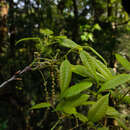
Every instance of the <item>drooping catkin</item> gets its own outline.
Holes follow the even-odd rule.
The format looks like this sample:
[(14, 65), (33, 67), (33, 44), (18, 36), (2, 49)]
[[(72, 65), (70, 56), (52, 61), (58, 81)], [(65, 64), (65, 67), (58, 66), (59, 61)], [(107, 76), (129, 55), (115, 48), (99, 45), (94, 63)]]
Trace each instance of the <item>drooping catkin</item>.
[(52, 86), (51, 84), (52, 90), (51, 88), (52, 98), (52, 104), (55, 105), (56, 96), (55, 87), (55, 79), (54, 68), (53, 63), (51, 66), (50, 73), (52, 81)]
[(47, 87), (47, 81), (46, 81), (44, 76), (42, 72), (42, 71), (39, 70), (40, 73), (42, 77), (43, 81), (44, 90), (45, 94), (45, 101), (48, 102), (49, 102), (49, 95)]
[(44, 85), (45, 97), (46, 102), (49, 102), (49, 94), (47, 88), (47, 81), (46, 81), (43, 83)]

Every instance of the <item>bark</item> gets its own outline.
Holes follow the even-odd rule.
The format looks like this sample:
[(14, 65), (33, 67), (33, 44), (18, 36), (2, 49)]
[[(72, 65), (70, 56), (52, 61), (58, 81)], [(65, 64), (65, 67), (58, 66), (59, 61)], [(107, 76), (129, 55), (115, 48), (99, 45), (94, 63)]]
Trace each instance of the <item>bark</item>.
[(78, 12), (77, 1), (75, 0), (73, 0), (73, 4), (74, 14), (73, 29), (72, 32), (73, 30), (72, 35), (72, 39), (76, 42), (78, 42), (79, 38), (79, 27), (80, 29), (79, 20)]
[(108, 0), (107, 1), (107, 17), (110, 18), (108, 17), (112, 16), (112, 7), (110, 6), (110, 2), (112, 1)]
[(3, 51), (2, 49), (4, 46), (7, 35), (8, 30), (7, 25), (7, 21), (8, 9), (8, 5), (5, 0), (1, 0), (0, 3), (0, 53), (4, 52)]

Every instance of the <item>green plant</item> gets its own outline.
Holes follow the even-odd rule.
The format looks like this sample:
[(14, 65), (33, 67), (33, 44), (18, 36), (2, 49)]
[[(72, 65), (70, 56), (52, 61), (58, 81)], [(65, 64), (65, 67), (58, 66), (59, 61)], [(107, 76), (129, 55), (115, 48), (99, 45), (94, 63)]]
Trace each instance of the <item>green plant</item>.
[[(70, 48), (70, 49), (63, 58), (61, 58), (57, 65), (54, 61), (54, 59), (50, 59), (42, 57), (36, 57), (31, 65), (31, 66), (35, 68), (34, 70), (41, 69), (45, 68), (45, 65), (49, 66), (57, 66), (53, 71), (58, 69), (59, 75), (58, 74), (59, 84), (57, 81), (56, 87), (60, 88), (60, 91), (57, 91), (56, 94), (57, 95), (55, 101), (57, 103), (51, 102), (44, 102), (35, 105), (30, 108), (32, 109), (51, 108), (55, 111), (58, 117), (58, 121), (52, 126), (52, 130), (56, 128), (62, 122), (67, 118), (72, 119), (78, 119), (83, 122), (74, 127), (79, 127), (83, 125), (87, 128), (100, 129), (109, 129), (109, 124), (104, 123), (107, 119), (112, 118), (118, 122), (118, 127), (122, 127), (126, 130), (128, 129), (124, 122), (126, 115), (121, 114), (118, 110), (118, 103), (122, 100), (126, 100), (129, 102), (126, 93), (121, 98), (117, 95), (117, 91), (119, 94), (121, 85), (127, 82), (129, 82), (130, 78), (130, 74), (118, 74), (114, 75), (107, 66), (105, 61), (101, 55), (97, 53), (94, 49), (88, 46), (81, 46), (70, 40), (64, 37), (56, 37), (52, 39), (57, 38), (55, 43), (58, 47), (60, 46)], [(74, 52), (79, 56), (80, 62), (75, 65), (70, 63), (67, 57), (69, 54)], [(73, 74), (79, 75), (83, 78), (76, 81), (72, 83), (73, 79)], [(121, 59), (117, 54), (116, 56), (119, 61), (123, 65), (127, 68), (130, 68), (122, 63), (125, 59)], [(118, 97), (118, 100), (114, 106), (109, 103), (112, 102), (111, 96), (114, 97), (114, 102)], [(86, 109), (85, 115), (81, 109), (79, 113), (79, 107), (84, 106)], [(93, 56), (87, 51), (91, 50), (95, 56)], [(46, 61), (42, 61), (43, 58)], [(60, 70), (59, 66), (60, 64)]]
[(94, 37), (93, 32), (96, 30), (100, 31), (101, 30), (101, 26), (100, 28), (99, 24), (96, 24), (92, 26), (88, 25), (90, 24), (87, 24), (80, 26), (81, 34), (82, 32), (81, 36), (81, 40), (87, 42), (85, 41), (89, 41), (89, 40), (93, 42), (94, 42)]

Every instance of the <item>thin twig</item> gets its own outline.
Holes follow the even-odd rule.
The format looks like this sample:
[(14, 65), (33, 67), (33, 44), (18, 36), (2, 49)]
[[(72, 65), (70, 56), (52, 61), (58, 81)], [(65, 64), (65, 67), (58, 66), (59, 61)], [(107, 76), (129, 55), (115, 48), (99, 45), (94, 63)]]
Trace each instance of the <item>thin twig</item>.
[(15, 73), (12, 77), (1, 84), (0, 87), (1, 88), (8, 84), (8, 83), (13, 81), (14, 80), (20, 80), (18, 77), (22, 75), (24, 73), (31, 70), (31, 67), (30, 66), (26, 66), (23, 70), (20, 70)]

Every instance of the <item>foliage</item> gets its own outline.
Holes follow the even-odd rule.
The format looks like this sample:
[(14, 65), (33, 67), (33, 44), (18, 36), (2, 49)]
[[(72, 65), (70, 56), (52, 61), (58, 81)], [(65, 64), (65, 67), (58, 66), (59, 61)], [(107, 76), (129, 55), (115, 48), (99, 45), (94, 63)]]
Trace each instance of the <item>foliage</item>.
[[(129, 67), (130, 46), (129, 42), (130, 28), (129, 15), (125, 11), (120, 0), (50, 0), (2, 0), (0, 4), (1, 9), (0, 18), (0, 82), (1, 84), (17, 73), (28, 65), (31, 67), (32, 71), (21, 75), (17, 80), (7, 84), (5, 87), (0, 89), (0, 129), (24, 129), (43, 129), (47, 130), (60, 129), (102, 129), (106, 130), (111, 129), (115, 130), (120, 128), (129, 129), (129, 106), (130, 102), (129, 89)], [(104, 101), (101, 106), (100, 104), (102, 100)], [(116, 74), (113, 70), (117, 69)], [(105, 112), (102, 105), (106, 108)], [(118, 60), (117, 68), (115, 67)], [(93, 119), (89, 116), (93, 115)], [(6, 13), (6, 16), (2, 16)], [(117, 122), (116, 124), (112, 122)]]
[(116, 54), (116, 58), (118, 61), (118, 62), (122, 64), (122, 65), (126, 70), (130, 70), (130, 62), (126, 59), (121, 56), (122, 55)]
[(82, 32), (81, 36), (81, 40), (86, 42), (90, 40), (90, 41), (94, 42), (94, 39), (93, 32), (96, 30), (100, 31), (101, 30), (101, 26), (100, 28), (99, 24), (94, 24), (96, 25), (91, 26), (87, 24), (86, 25), (82, 25), (80, 28), (81, 32)]
[[(59, 39), (57, 42), (60, 43), (57, 47), (62, 46), (66, 47), (70, 49), (68, 54), (72, 53), (76, 51), (79, 56), (80, 60), (80, 64), (76, 65), (71, 64), (67, 58), (67, 54), (65, 57), (66, 59), (62, 61), (59, 65), (60, 65), (59, 73), (59, 84), (56, 84), (57, 87), (60, 87), (60, 91), (57, 98), (55, 99), (55, 103), (53, 99), (52, 98), (53, 103), (45, 102), (41, 103), (34, 106), (30, 109), (37, 109), (47, 107), (52, 107), (54, 111), (56, 111), (58, 115), (58, 121), (62, 119), (60, 118), (73, 118), (70, 116), (74, 115), (74, 118), (78, 119), (86, 125), (90, 128), (98, 128), (98, 126), (94, 126), (94, 122), (99, 123), (100, 119), (102, 122), (99, 126), (103, 126), (103, 120), (105, 120), (108, 118), (112, 118), (116, 120), (117, 120), (119, 126), (125, 128), (123, 129), (127, 129), (126, 125), (123, 123), (124, 117), (127, 115), (123, 115), (114, 108), (116, 106), (112, 106), (108, 103), (112, 100), (110, 97), (111, 93), (116, 94), (116, 87), (121, 85), (129, 81), (129, 74), (121, 74), (113, 75), (109, 68), (101, 61), (96, 58), (86, 51), (85, 52), (86, 47), (83, 47), (68, 39)], [(75, 84), (70, 87), (70, 84), (72, 84), (73, 79), (73, 73), (77, 73), (76, 74), (84, 77), (80, 80)], [(78, 112), (76, 108), (83, 106), (87, 107), (88, 111), (85, 112), (85, 115)], [(88, 105), (90, 101), (94, 102), (94, 103), (91, 107), (89, 106)], [(93, 52), (103, 59), (104, 60), (94, 49)], [(102, 92), (106, 91), (107, 89), (107, 94), (104, 95)], [(55, 125), (51, 127), (58, 127), (58, 124)], [(40, 59), (39, 64), (43, 63)], [(35, 61), (32, 63), (36, 66)], [(125, 95), (124, 95), (123, 99), (127, 96)], [(62, 44), (61, 45), (61, 40), (62, 40)], [(92, 99), (95, 98), (97, 100)], [(90, 98), (92, 96), (93, 98)], [(80, 128), (80, 123), (79, 126)]]

